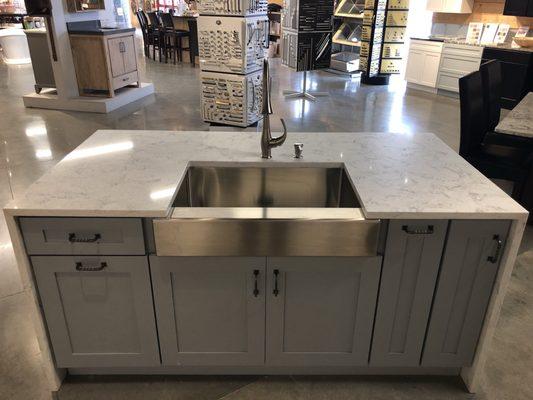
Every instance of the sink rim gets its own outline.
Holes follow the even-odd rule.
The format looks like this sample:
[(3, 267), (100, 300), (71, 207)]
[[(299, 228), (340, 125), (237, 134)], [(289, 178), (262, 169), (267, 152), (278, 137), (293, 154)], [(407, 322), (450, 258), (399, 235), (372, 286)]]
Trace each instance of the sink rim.
[(169, 219), (186, 219), (209, 220), (319, 220), (323, 221), (330, 220), (337, 220), (368, 221), (360, 207), (354, 208), (347, 208), (287, 207), (173, 207), (172, 211), (169, 216)]
[[(265, 214), (265, 210), (280, 209), (285, 208), (294, 210), (299, 209), (329, 210), (329, 215), (334, 215), (333, 209), (337, 209), (344, 208), (348, 210), (356, 210), (362, 208), (361, 200), (344, 162), (306, 162), (301, 159), (295, 160), (291, 162), (266, 160), (256, 161), (237, 162), (229, 161), (190, 161), (185, 168), (172, 199), (171, 210), (178, 209), (220, 209), (224, 208), (229, 210), (244, 209), (250, 210), (255, 209), (254, 216), (260, 212), (256, 210), (262, 210), (260, 214)], [(268, 170), (281, 169), (285, 170), (302, 169), (316, 170), (325, 172), (328, 170), (336, 170), (340, 173), (339, 182), (337, 187), (339, 192), (344, 185), (349, 191), (353, 204), (334, 206), (311, 206), (307, 205), (297, 206), (274, 206), (258, 204), (247, 205), (243, 206), (228, 204), (220, 206), (214, 205), (204, 206), (176, 204), (180, 195), (183, 190), (188, 191), (191, 184), (191, 171), (195, 168), (204, 168), (238, 170)], [(225, 211), (225, 215), (233, 215), (237, 213), (234, 211), (230, 213)], [(246, 214), (245, 218), (250, 218), (251, 212), (241, 213)], [(300, 218), (309, 218), (307, 215)], [(269, 215), (275, 215), (271, 211)], [(334, 217), (335, 220), (340, 217)], [(191, 213), (183, 213), (186, 215)]]

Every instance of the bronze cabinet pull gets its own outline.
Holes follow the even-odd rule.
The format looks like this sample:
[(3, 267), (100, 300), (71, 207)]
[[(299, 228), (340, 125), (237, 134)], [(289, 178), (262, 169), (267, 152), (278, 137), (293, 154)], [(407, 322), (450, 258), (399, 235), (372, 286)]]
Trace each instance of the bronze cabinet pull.
[(72, 243), (92, 243), (96, 242), (101, 239), (101, 234), (97, 233), (91, 238), (78, 238), (76, 234), (77, 233), (69, 233), (68, 237), (68, 241)]
[(107, 267), (107, 263), (105, 262), (101, 262), (99, 266), (84, 266), (82, 262), (76, 262), (75, 267), (77, 271), (91, 272), (94, 271), (101, 271)]

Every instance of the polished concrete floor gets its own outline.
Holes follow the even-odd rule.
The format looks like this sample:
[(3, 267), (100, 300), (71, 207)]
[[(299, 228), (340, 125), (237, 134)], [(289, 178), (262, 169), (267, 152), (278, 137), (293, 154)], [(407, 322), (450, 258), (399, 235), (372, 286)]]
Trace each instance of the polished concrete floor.
[[(27, 187), (97, 129), (206, 130), (210, 127), (201, 120), (199, 102), (199, 70), (186, 65), (162, 64), (141, 58), (142, 77), (155, 83), (156, 95), (108, 115), (29, 109), (23, 107), (21, 96), (34, 90), (31, 66), (10, 66), (0, 63), (0, 205), (21, 195)], [(55, 397), (61, 399), (195, 399), (283, 399), (470, 399), (459, 379), (445, 378), (296, 377), (143, 377), (130, 379), (122, 377), (105, 378), (97, 377), (69, 378)], [(398, 81), (387, 87), (360, 86), (358, 81), (323, 72), (310, 73), (310, 87), (315, 90), (328, 91), (331, 96), (312, 103), (296, 100), (285, 100), (281, 94), (282, 89), (299, 89), (300, 76), (273, 62), (273, 101), (275, 126), (279, 126), (278, 117), (286, 119), (289, 131), (357, 132), (366, 131), (391, 131), (400, 134), (423, 131), (434, 132), (456, 150), (459, 143), (459, 107), (456, 99), (406, 90), (402, 82)], [(482, 388), (475, 398), (500, 400), (533, 398), (533, 263), (533, 229), (527, 229), (490, 353)], [(0, 399), (42, 400), (54, 398), (46, 387), (40, 365), (40, 355), (29, 316), (29, 302), (22, 290), (4, 220), (0, 218)]]

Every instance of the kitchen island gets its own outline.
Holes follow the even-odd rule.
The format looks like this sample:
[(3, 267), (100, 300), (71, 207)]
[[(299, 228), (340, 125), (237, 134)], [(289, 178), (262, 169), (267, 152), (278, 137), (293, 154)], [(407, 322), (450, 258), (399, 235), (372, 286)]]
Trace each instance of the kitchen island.
[(476, 391), (528, 214), (525, 210), (432, 134), (352, 133), (323, 133), (289, 134), (288, 142), (304, 142), (304, 158), (294, 159), (290, 144), (274, 149), (272, 160), (261, 159), (258, 133), (228, 132), (98, 131), (29, 188), (24, 196), (9, 204), (4, 211), (25, 288), (34, 296), (37, 333), (52, 389), (58, 389), (64, 374), (383, 374), (390, 375), (461, 375), (470, 391)]

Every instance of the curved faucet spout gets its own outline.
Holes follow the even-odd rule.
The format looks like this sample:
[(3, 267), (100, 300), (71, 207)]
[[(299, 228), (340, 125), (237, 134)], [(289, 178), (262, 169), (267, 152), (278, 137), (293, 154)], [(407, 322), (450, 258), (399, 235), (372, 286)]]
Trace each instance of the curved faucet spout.
[(271, 138), (270, 142), (272, 147), (274, 147), (281, 146), (285, 141), (287, 136), (287, 132), (286, 125), (284, 119), (280, 118), (283, 128), (283, 132), (280, 136)]
[(268, 60), (266, 60), (265, 58), (263, 68), (263, 77), (262, 94), (263, 100), (262, 109), (263, 119), (261, 143), (262, 158), (271, 158), (271, 149), (274, 147), (280, 146), (285, 142), (287, 135), (286, 125), (284, 120), (280, 118), (283, 128), (283, 133), (277, 137), (272, 137), (272, 134), (270, 124), (270, 114), (273, 112), (270, 104), (270, 90), (271, 88), (270, 81)]

